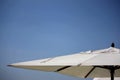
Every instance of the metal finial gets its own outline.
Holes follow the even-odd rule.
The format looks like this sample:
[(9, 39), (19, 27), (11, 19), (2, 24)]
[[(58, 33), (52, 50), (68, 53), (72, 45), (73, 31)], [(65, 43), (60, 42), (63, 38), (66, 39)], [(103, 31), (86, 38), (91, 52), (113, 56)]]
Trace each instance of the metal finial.
[(113, 43), (112, 42), (111, 47), (115, 47), (115, 44)]

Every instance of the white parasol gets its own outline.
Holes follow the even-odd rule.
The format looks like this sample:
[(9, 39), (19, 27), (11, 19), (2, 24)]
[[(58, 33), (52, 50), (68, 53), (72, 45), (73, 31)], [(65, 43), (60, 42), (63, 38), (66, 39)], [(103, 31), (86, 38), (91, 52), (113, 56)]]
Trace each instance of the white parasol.
[(114, 80), (114, 76), (116, 77), (120, 77), (120, 49), (116, 48), (114, 48), (114, 44), (111, 44), (113, 45), (109, 48), (100, 50), (91, 51), (81, 52), (76, 54), (63, 56), (51, 58), (36, 60), (24, 62), (16, 63), (9, 65), (10, 66), (20, 68), (30, 69), (37, 70), (53, 72), (57, 72), (59, 73), (68, 75), (78, 77), (86, 78), (91, 77), (91, 78), (100, 77), (104, 78), (105, 77), (111, 77), (111, 80)]

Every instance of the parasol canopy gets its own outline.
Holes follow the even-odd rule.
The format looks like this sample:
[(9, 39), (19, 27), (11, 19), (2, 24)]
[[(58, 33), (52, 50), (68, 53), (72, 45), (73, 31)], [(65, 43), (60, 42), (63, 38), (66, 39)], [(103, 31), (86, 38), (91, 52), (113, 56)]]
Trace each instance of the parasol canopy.
[(8, 66), (10, 66), (20, 68), (30, 69), (34, 70), (38, 70), (50, 72), (55, 72), (63, 74), (77, 77), (85, 78), (92, 77), (90, 78), (100, 77), (104, 78), (105, 77), (111, 77), (111, 80), (114, 80), (114, 77), (120, 77), (120, 49), (116, 48), (115, 49), (112, 45), (112, 47), (105, 49), (98, 50), (92, 51), (87, 51), (74, 54), (70, 55), (56, 57), (43, 59), (30, 61), (24, 62), (15, 63)]

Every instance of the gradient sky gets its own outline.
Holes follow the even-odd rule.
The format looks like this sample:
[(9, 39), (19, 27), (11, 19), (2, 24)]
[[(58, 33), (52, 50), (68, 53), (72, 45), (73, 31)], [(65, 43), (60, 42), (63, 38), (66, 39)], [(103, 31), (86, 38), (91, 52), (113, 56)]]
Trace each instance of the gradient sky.
[[(58, 56), (70, 54), (74, 54), (74, 53), (88, 50), (92, 50), (108, 48), (112, 42), (115, 42), (117, 48), (120, 48), (120, 0), (0, 0), (0, 80), (84, 80), (86, 79), (77, 78), (63, 75), (55, 73), (30, 70), (21, 69), (8, 67), (7, 65), (13, 63), (32, 60)], [(90, 80), (92, 79), (88, 79), (86, 80)]]

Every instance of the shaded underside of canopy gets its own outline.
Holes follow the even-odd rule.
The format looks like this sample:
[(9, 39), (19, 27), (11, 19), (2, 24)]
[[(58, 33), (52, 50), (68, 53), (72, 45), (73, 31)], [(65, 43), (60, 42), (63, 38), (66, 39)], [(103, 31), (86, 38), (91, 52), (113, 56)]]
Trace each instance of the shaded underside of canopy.
[[(92, 78), (97, 77), (110, 77), (110, 71), (109, 70), (98, 67), (96, 67), (94, 68), (94, 66), (15, 66), (13, 67), (22, 68), (36, 70), (44, 71), (53, 72), (57, 72), (63, 74), (72, 76), (85, 78), (90, 77)], [(119, 69), (115, 71), (115, 77), (120, 77), (120, 69)], [(94, 69), (93, 71), (93, 67)]]

